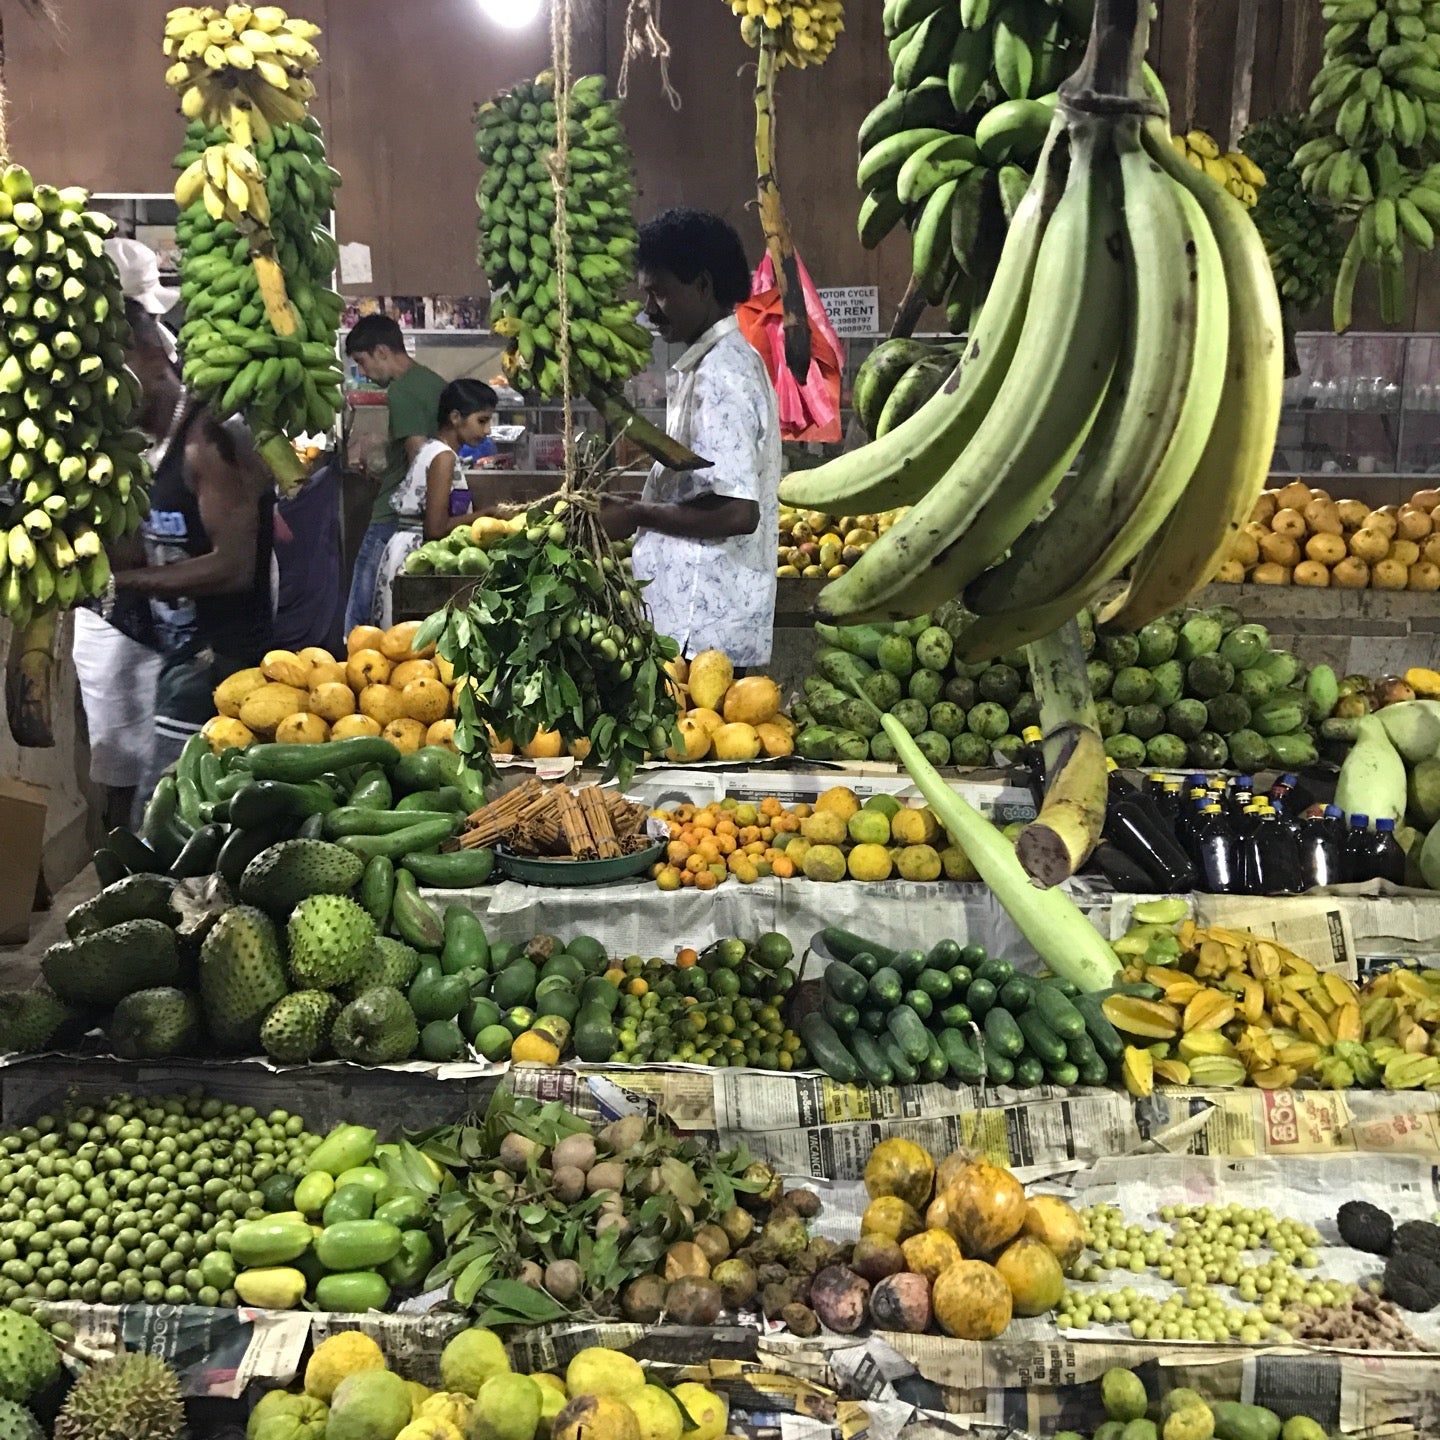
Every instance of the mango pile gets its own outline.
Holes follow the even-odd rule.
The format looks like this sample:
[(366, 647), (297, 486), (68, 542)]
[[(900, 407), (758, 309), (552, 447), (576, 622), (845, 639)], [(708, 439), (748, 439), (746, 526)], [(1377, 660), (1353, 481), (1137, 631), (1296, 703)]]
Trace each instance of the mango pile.
[(819, 511), (801, 511), (782, 504), (779, 515), (779, 539), (776, 574), (779, 578), (834, 579), (844, 574), (904, 511), (899, 510), (870, 515), (851, 515), (833, 516)]
[(778, 684), (769, 677), (757, 675), (736, 679), (732, 662), (721, 650), (706, 650), (687, 662), (682, 656), (667, 663), (671, 689), (682, 711), (677, 722), (677, 740), (666, 749), (666, 758), (681, 764), (709, 759), (746, 762), (762, 757), (773, 758), (793, 754), (796, 725), (782, 710), (783, 695)]

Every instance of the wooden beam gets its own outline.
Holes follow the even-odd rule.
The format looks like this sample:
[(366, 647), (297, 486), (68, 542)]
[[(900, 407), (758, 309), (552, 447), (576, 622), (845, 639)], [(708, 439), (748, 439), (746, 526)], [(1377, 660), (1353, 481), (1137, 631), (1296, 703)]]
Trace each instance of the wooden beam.
[(1240, 136), (1249, 122), (1251, 108), (1259, 0), (1239, 0), (1232, 66), (1231, 100), (1228, 129), (1224, 141), (1226, 150), (1237, 150)]

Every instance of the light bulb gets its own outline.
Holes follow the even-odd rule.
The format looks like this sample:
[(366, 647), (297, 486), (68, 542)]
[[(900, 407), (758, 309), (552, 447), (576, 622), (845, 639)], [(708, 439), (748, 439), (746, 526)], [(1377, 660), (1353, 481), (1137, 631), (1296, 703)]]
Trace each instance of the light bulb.
[(480, 0), (481, 9), (485, 16), (505, 28), (519, 29), (531, 24), (538, 18), (543, 5), (543, 0)]

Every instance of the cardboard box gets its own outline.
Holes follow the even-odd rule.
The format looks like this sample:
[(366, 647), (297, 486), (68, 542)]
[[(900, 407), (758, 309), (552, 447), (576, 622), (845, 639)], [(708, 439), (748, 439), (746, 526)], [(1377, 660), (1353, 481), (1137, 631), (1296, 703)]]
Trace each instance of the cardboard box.
[(0, 777), (0, 943), (22, 944), (28, 940), (30, 922), (43, 855), (48, 798), (45, 789), (17, 780)]

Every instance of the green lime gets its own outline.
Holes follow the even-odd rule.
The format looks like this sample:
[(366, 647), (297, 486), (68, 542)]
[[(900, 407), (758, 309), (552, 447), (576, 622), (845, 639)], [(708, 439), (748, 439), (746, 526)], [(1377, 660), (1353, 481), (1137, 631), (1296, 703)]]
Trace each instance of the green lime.
[(508, 1057), (514, 1036), (504, 1025), (490, 1025), (481, 1030), (475, 1037), (474, 1043), (476, 1048), (487, 1060), (499, 1061)]
[(763, 965), (773, 970), (778, 970), (788, 965), (794, 954), (793, 946), (787, 937), (777, 932), (768, 932), (760, 937), (755, 944), (754, 951), (755, 958)]

